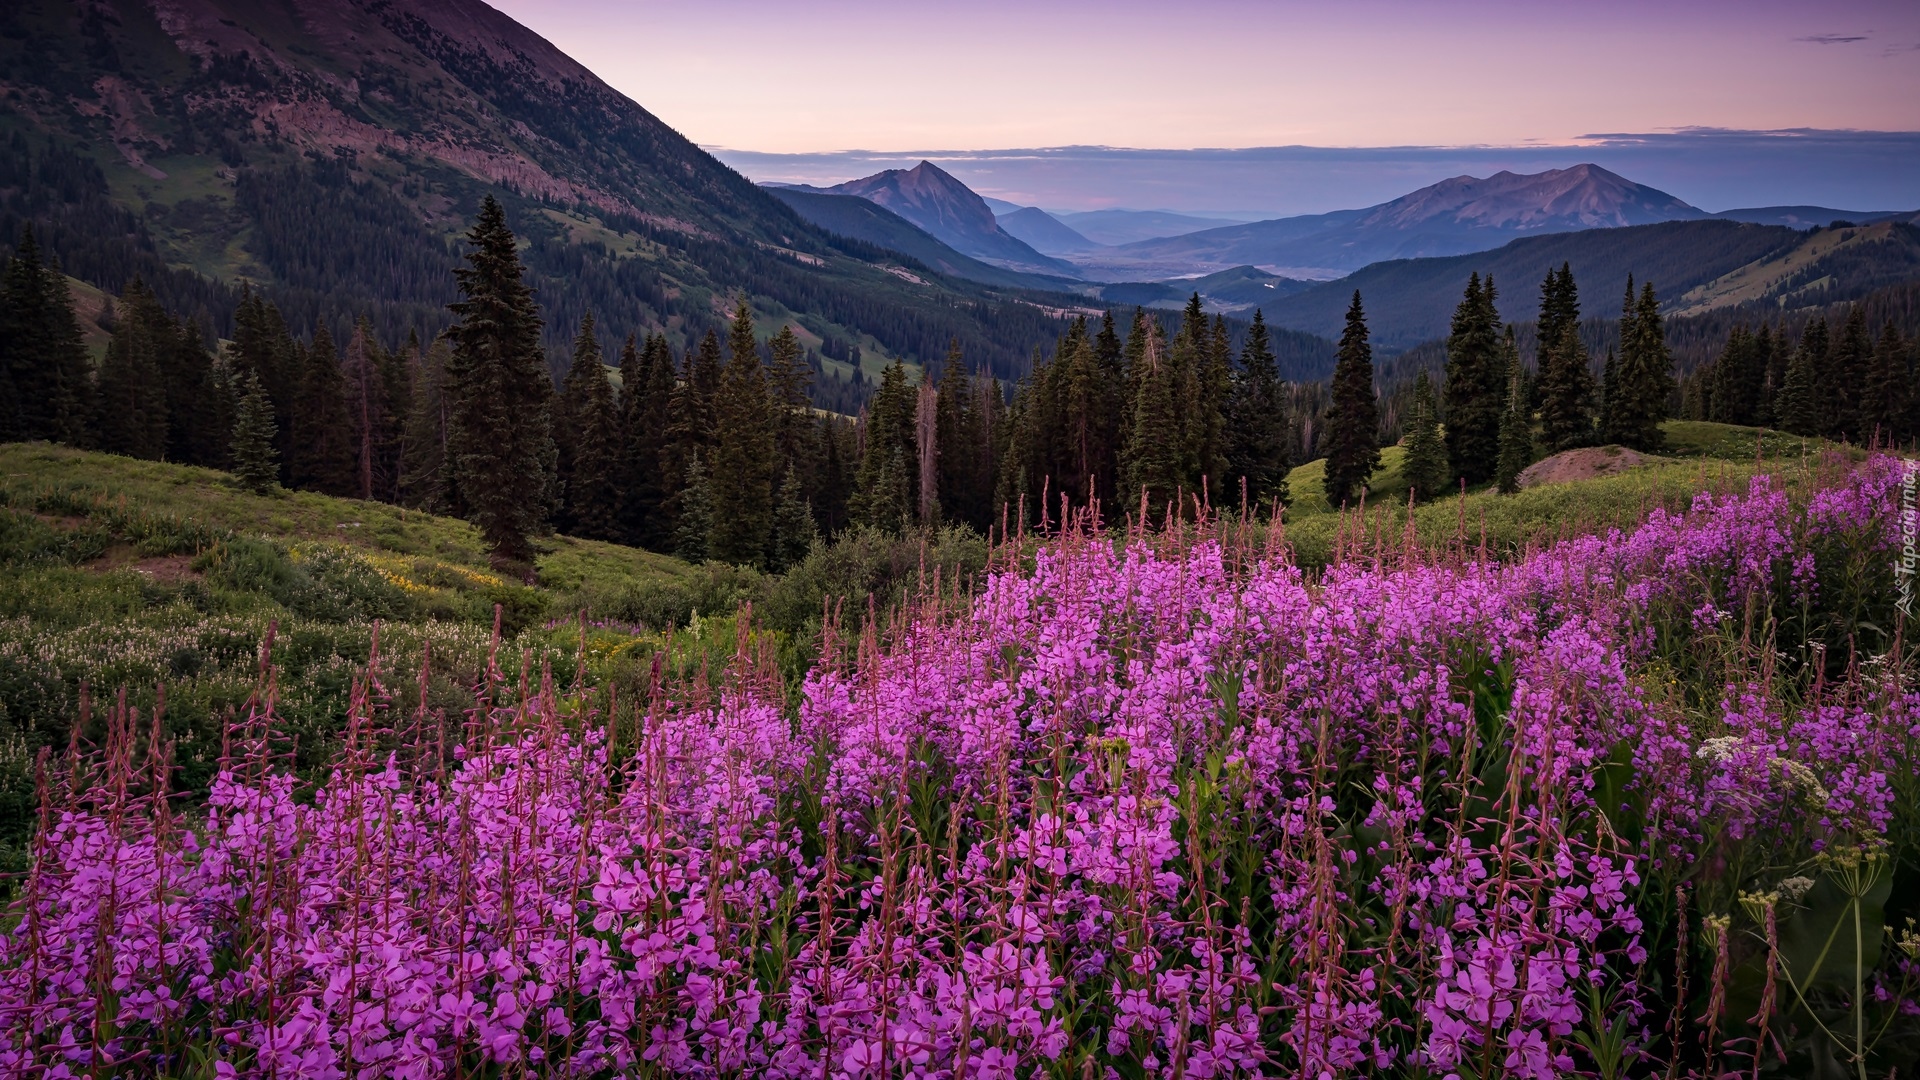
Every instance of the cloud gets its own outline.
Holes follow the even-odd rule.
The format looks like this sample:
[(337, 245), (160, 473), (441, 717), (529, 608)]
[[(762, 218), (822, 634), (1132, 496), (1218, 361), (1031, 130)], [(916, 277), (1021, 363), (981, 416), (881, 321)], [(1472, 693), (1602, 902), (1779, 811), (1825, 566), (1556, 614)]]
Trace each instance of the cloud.
[(1848, 44), (1868, 40), (1868, 35), (1824, 34), (1798, 37), (1793, 39), (1800, 42), (1827, 45)]

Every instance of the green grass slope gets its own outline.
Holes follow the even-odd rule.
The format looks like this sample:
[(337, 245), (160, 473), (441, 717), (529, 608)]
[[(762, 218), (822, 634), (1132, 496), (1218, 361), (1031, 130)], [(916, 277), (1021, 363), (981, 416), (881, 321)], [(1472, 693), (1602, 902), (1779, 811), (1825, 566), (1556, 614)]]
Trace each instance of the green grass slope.
[[(1834, 455), (1851, 460), (1864, 456), (1861, 450), (1765, 429), (1695, 421), (1670, 421), (1662, 425), (1667, 452), (1623, 473), (1567, 483), (1546, 484), (1506, 496), (1486, 486), (1417, 506), (1413, 513), (1416, 541), (1428, 551), (1464, 542), (1476, 550), (1483, 538), (1490, 552), (1500, 554), (1566, 537), (1629, 526), (1656, 505), (1678, 510), (1703, 491), (1744, 490), (1752, 476), (1764, 473), (1795, 484), (1831, 464)], [(1405, 451), (1396, 445), (1382, 449), (1382, 464), (1371, 481), (1364, 516), (1357, 507), (1337, 514), (1324, 498), (1324, 458), (1295, 468), (1288, 476), (1293, 501), (1286, 515), (1286, 536), (1300, 564), (1313, 567), (1330, 564), (1344, 546), (1381, 543), (1393, 548), (1404, 542), (1407, 523), (1407, 486), (1397, 473)]]

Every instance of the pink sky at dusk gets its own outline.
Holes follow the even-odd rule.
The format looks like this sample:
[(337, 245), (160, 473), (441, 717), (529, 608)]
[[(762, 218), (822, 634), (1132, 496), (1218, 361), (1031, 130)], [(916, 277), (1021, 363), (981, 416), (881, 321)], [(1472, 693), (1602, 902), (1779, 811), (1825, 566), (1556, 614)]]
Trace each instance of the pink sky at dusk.
[(1920, 130), (1920, 3), (1421, 3), (1387, 0), (1307, 4), (1195, 0), (1180, 4), (1048, 2), (954, 4), (722, 0), (682, 3), (624, 0), (490, 0), (694, 140), (712, 146), (785, 153), (822, 150), (1104, 145), (1140, 148), (1565, 144), (1593, 132), (1648, 132), (1684, 127)]

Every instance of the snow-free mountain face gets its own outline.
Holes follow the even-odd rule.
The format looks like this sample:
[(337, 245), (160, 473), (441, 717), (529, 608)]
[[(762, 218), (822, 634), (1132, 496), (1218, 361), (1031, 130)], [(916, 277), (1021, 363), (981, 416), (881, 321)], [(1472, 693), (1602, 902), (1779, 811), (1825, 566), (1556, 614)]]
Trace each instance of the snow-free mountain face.
[(1454, 177), (1373, 207), (1230, 226), (1130, 244), (1099, 255), (1103, 265), (1133, 263), (1160, 268), (1187, 264), (1190, 271), (1249, 264), (1285, 273), (1329, 276), (1385, 260), (1453, 255), (1493, 249), (1521, 236), (1705, 218), (1711, 216), (1667, 193), (1630, 181), (1595, 165), (1586, 164), (1524, 176), (1504, 171), (1488, 178)]
[(1710, 215), (1664, 192), (1628, 180), (1596, 165), (1582, 164), (1570, 168), (1526, 175), (1503, 171), (1485, 179), (1468, 176), (1453, 177), (1375, 207), (1353, 223), (1360, 230), (1396, 229), (1416, 233), (1448, 232), (1458, 229), (1493, 229), (1517, 233), (1560, 232), (1702, 218)]
[(1045, 254), (1058, 255), (1095, 250), (1100, 246), (1045, 211), (1036, 207), (1026, 207), (1007, 212), (997, 212), (997, 220), (1003, 230)]
[(1073, 272), (1070, 266), (1048, 257), (1003, 230), (985, 201), (962, 182), (930, 162), (923, 161), (911, 170), (890, 170), (823, 189), (826, 193), (862, 197), (890, 210), (961, 253), (999, 265), (1024, 271), (1056, 274)]

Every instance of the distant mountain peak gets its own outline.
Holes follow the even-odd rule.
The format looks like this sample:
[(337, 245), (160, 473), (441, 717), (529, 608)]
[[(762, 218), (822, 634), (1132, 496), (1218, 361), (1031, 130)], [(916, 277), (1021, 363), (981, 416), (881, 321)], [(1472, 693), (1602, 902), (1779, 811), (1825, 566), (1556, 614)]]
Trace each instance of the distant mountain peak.
[(1005, 231), (984, 199), (951, 174), (924, 159), (911, 169), (892, 169), (825, 189), (828, 193), (861, 197), (884, 207), (962, 253), (1006, 267), (1056, 274), (1074, 272), (1069, 264), (1047, 257)]
[(1434, 223), (1525, 232), (1622, 226), (1707, 217), (1706, 213), (1665, 192), (1629, 180), (1590, 162), (1526, 175), (1503, 170), (1483, 179), (1467, 175), (1452, 177), (1370, 209), (1356, 224), (1362, 227), (1420, 228)]

